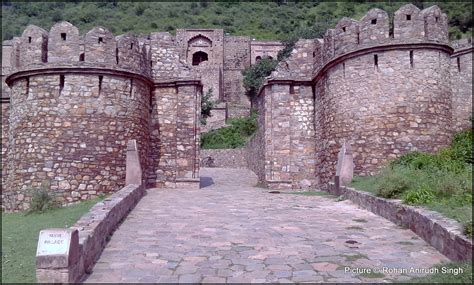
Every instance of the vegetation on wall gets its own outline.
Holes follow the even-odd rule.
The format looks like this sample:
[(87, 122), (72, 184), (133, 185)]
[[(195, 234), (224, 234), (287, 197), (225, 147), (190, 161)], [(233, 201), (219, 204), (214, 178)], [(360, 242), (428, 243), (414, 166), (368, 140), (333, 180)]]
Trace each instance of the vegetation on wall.
[(245, 146), (251, 135), (255, 133), (257, 129), (257, 113), (253, 112), (249, 117), (237, 118), (228, 120), (227, 123), (231, 126), (210, 131), (201, 135), (201, 149), (227, 149), (240, 148)]
[(472, 130), (467, 130), (456, 135), (449, 147), (442, 150), (435, 154), (430, 154), (418, 152), (411, 152), (394, 161), (377, 175), (372, 177), (356, 177), (351, 185), (358, 189), (373, 192), (378, 196), (386, 198), (398, 198), (411, 205), (422, 205), (439, 212), (464, 224), (465, 234), (472, 236), (472, 167), (473, 157)]
[(212, 98), (213, 91), (211, 87), (206, 93), (202, 95), (201, 102), (201, 115), (200, 120), (202, 125), (206, 125), (207, 123), (207, 118), (211, 117), (212, 116), (211, 111), (213, 107), (214, 109), (215, 103), (211, 98)]
[(256, 97), (258, 91), (263, 84), (265, 77), (269, 76), (276, 67), (278, 63), (278, 60), (275, 60), (268, 57), (263, 57), (260, 61), (255, 64), (248, 67), (242, 71), (243, 77), (243, 85), (246, 91), (246, 95), (250, 98)]
[(404, 4), (413, 3), (422, 9), (436, 4), (447, 14), (450, 20), (450, 34), (453, 39), (472, 35), (472, 4), (468, 1), (461, 2), (441, 1), (398, 1), (380, 2), (376, 1), (361, 3), (359, 1), (349, 2), (300, 1), (296, 2), (277, 1), (267, 2), (211, 2), (206, 1), (194, 2), (129, 2), (113, 0), (98, 2), (85, 2), (76, 0), (59, 2), (26, 2), (2, 1), (2, 40), (10, 39), (15, 36), (19, 36), (29, 23), (48, 29), (56, 22), (66, 20), (78, 27), (83, 34), (95, 26), (104, 26), (116, 34), (120, 34), (131, 31), (144, 34), (156, 31), (164, 31), (173, 32), (178, 28), (223, 28), (228, 34), (250, 36), (256, 39), (275, 39), (284, 40), (288, 34), (294, 33), (299, 29), (317, 30), (335, 25), (344, 16), (359, 20), (370, 8), (381, 8), (391, 14)]

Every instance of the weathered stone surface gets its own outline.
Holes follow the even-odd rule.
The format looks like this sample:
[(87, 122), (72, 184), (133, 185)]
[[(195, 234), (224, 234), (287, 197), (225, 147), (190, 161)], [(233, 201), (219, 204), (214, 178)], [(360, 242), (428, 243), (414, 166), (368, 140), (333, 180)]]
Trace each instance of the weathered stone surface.
[(344, 142), (338, 155), (338, 160), (336, 168), (336, 176), (339, 180), (339, 185), (345, 186), (351, 183), (353, 178), (353, 169), (354, 171), (353, 156), (351, 145)]
[(456, 261), (464, 261), (472, 259), (472, 251), (473, 247), (472, 240), (463, 234), (462, 225), (456, 221), (445, 217), (436, 212), (427, 210), (417, 207), (402, 204), (400, 200), (390, 200), (374, 196), (370, 193), (358, 191), (353, 188), (347, 187), (340, 187), (337, 190), (333, 183), (329, 183), (329, 186), (325, 189), (329, 192), (336, 195), (342, 195), (347, 199), (364, 208), (399, 225), (410, 229), (450, 259)]
[(133, 184), (137, 185), (141, 185), (143, 180), (142, 179), (142, 172), (139, 154), (138, 152), (136, 140), (129, 140), (127, 144), (126, 167), (126, 174), (125, 185)]
[[(276, 282), (283, 279), (287, 282), (329, 282), (334, 279), (341, 283), (354, 282), (385, 282), (403, 280), (403, 274), (392, 274), (369, 280), (358, 274), (343, 271), (345, 267), (354, 268), (369, 268), (385, 266), (400, 268), (420, 267), (428, 268), (447, 259), (408, 229), (404, 229), (348, 201), (336, 202), (334, 198), (285, 194), (269, 194), (268, 190), (254, 187), (258, 177), (246, 169), (203, 168), (200, 175), (211, 178), (214, 183), (197, 191), (188, 188), (172, 189), (148, 189), (146, 195), (116, 231), (87, 279), (85, 283), (116, 282), (137, 282), (145, 276), (152, 276), (168, 282), (239, 282), (243, 283), (258, 282)], [(359, 248), (347, 248), (347, 240), (356, 240)], [(367, 220), (365, 224), (355, 220)], [(349, 256), (361, 256), (359, 260)]]
[[(232, 168), (247, 168), (247, 161), (246, 159), (247, 155), (247, 151), (246, 147), (241, 149), (217, 149), (201, 150), (201, 165), (204, 167), (209, 167)], [(204, 165), (207, 161), (212, 161), (212, 165)]]

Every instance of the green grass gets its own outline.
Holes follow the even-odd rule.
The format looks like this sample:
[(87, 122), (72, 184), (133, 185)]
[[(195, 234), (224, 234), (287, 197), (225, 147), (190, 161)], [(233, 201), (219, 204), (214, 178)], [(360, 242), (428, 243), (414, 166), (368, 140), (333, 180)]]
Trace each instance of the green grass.
[(351, 184), (354, 188), (372, 193), (380, 197), (392, 199), (402, 199), (404, 203), (412, 205), (419, 205), (438, 212), (463, 224), (465, 234), (472, 237), (472, 164), (473, 160), (472, 149), (472, 129), (456, 134), (450, 146), (434, 154), (415, 152), (409, 153), (392, 162), (375, 176), (361, 177), (355, 177)]
[(205, 133), (201, 135), (201, 149), (227, 149), (240, 148), (244, 147), (252, 135), (256, 132), (257, 128), (257, 114), (252, 112), (251, 116), (247, 117), (232, 119), (228, 120), (227, 123), (230, 124), (230, 127), (221, 128)]
[(33, 213), (26, 215), (23, 213), (2, 213), (2, 245), (1, 249), (2, 257), (2, 283), (11, 283), (15, 282), (28, 283), (36, 282), (35, 271), (35, 257), (39, 231), (46, 228), (66, 228), (71, 226), (95, 204), (100, 200), (98, 198), (67, 207), (49, 210), (41, 214)]
[[(452, 263), (444, 264), (436, 266), (440, 272), (429, 275), (423, 277), (415, 278), (409, 281), (412, 283), (430, 283), (428, 284), (438, 283), (442, 284), (459, 283), (472, 284), (472, 262), (466, 263), (456, 263)], [(459, 268), (464, 272), (460, 272)], [(443, 274), (443, 267), (445, 271)], [(454, 274), (458, 271), (457, 275)], [(450, 271), (455, 270), (457, 271)]]
[(351, 183), (350, 187), (352, 187), (362, 191), (371, 193), (376, 194), (377, 192), (376, 186), (377, 188), (377, 186), (375, 182), (377, 181), (378, 177), (374, 176), (354, 176), (354, 177)]

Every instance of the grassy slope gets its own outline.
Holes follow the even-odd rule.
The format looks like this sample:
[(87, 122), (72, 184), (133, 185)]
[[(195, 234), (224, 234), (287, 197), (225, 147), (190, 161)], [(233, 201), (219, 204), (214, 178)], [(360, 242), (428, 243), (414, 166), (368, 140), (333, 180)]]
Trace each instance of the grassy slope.
[(79, 204), (63, 208), (51, 210), (41, 214), (32, 214), (26, 215), (22, 213), (2, 213), (2, 283), (10, 283), (14, 282), (29, 283), (36, 282), (35, 271), (35, 259), (37, 243), (40, 230), (47, 228), (64, 228), (72, 225), (99, 200), (90, 200)]
[(253, 112), (252, 116), (240, 118), (230, 119), (226, 122), (231, 126), (223, 128), (216, 129), (201, 135), (201, 149), (228, 149), (245, 147), (246, 143), (252, 135), (257, 129), (257, 114)]
[(472, 222), (472, 131), (466, 131), (456, 135), (450, 147), (442, 150), (435, 154), (409, 153), (394, 161), (374, 177), (355, 177), (351, 185), (356, 188), (382, 197), (403, 199), (405, 203), (420, 205), (432, 210), (437, 211), (464, 224), (466, 234), (470, 235), (469, 226)]
[[(22, 3), (13, 3), (5, 0), (2, 5), (2, 40), (9, 39), (20, 34), (28, 24), (36, 24), (48, 30), (55, 22), (63, 20), (69, 21), (78, 27), (83, 34), (94, 26), (101, 25), (106, 27), (116, 34), (132, 31), (138, 33), (148, 33), (154, 31), (166, 31), (173, 32), (178, 28), (224, 28), (226, 32), (236, 35), (245, 35), (260, 39), (284, 39), (288, 34), (301, 27), (320, 26), (334, 26), (337, 21), (345, 16), (359, 20), (370, 8), (381, 8), (391, 13), (410, 1), (398, 1), (367, 3), (339, 2), (323, 2), (317, 3), (307, 2), (291, 3), (279, 5), (275, 2), (266, 2), (218, 3), (201, 1), (200, 3), (183, 2), (179, 3), (161, 2), (118, 2), (110, 1), (103, 3), (82, 2), (78, 1), (68, 2), (42, 3), (38, 2)], [(447, 13), (450, 20), (452, 38), (466, 36), (472, 32), (472, 4), (468, 2), (412, 1), (422, 8), (437, 4)]]

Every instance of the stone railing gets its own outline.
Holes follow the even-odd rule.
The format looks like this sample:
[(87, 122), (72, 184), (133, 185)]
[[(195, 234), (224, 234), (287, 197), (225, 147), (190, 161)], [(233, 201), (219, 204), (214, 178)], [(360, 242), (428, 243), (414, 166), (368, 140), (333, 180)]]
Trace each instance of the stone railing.
[[(91, 272), (94, 264), (105, 247), (108, 240), (111, 235), (121, 222), (134, 207), (144, 194), (144, 186), (130, 184), (126, 186), (106, 199), (98, 203), (73, 226), (68, 229), (55, 229), (45, 230), (46, 233), (53, 231), (65, 233), (65, 235), (70, 235), (67, 239), (69, 243), (69, 247), (67, 251), (61, 254), (50, 254), (40, 255), (37, 252), (36, 263), (36, 272), (37, 282), (44, 283), (72, 283), (81, 282), (87, 274)], [(41, 239), (42, 231), (40, 234), (40, 243)]]
[(104, 200), (96, 204), (71, 227), (67, 229), (45, 229), (40, 232), (36, 257), (36, 272), (37, 282), (44, 283), (71, 283), (82, 282), (86, 275), (91, 273), (93, 267), (106, 245), (109, 238), (122, 221), (135, 206), (146, 192), (142, 182), (142, 174), (136, 140), (129, 140), (127, 145), (126, 166), (126, 181), (127, 185)]
[(399, 200), (390, 200), (378, 197), (366, 192), (362, 192), (350, 187), (336, 187), (334, 183), (330, 183), (326, 190), (331, 194), (340, 195), (358, 205), (403, 227), (407, 227), (451, 260), (456, 261), (467, 261), (472, 259), (472, 251), (473, 247), (472, 240), (462, 233), (462, 226), (457, 222), (451, 219), (447, 218), (436, 212), (417, 207), (405, 205)]

